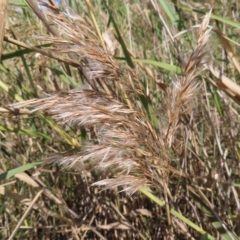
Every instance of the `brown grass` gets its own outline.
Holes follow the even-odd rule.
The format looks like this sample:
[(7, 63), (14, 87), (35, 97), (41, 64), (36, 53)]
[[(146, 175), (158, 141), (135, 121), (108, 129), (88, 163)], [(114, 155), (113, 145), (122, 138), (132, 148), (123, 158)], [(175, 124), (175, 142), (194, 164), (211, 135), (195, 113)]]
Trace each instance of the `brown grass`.
[[(167, 144), (171, 146), (178, 122), (179, 116), (190, 112), (188, 103), (196, 96), (199, 85), (195, 80), (196, 76), (195, 71), (202, 59), (209, 34), (208, 25), (211, 12), (207, 15), (199, 29), (197, 45), (185, 67), (185, 77), (176, 81), (173, 85), (173, 89), (168, 93), (173, 97), (169, 99), (168, 112), (167, 136), (161, 136), (156, 132), (148, 121), (144, 112), (140, 113), (136, 105), (135, 111), (128, 108), (114, 92), (111, 96), (105, 93), (101, 93), (101, 81), (108, 85), (110, 81), (118, 82), (124, 87), (124, 91), (142, 92), (132, 85), (133, 81), (129, 82), (128, 75), (134, 80), (134, 75), (130, 69), (121, 70), (111, 54), (102, 48), (91, 28), (82, 18), (76, 15), (68, 14), (68, 18), (51, 6), (44, 4), (49, 9), (47, 13), (51, 20), (58, 28), (62, 38), (47, 36), (40, 38), (53, 43), (55, 47), (50, 49), (57, 54), (74, 54), (75, 59), (78, 58), (80, 63), (84, 61), (84, 66), (80, 65), (86, 79), (92, 89), (81, 89), (38, 100), (30, 100), (13, 106), (22, 107), (28, 105), (34, 106), (33, 112), (43, 110), (52, 115), (54, 119), (68, 125), (76, 125), (88, 128), (94, 127), (94, 135), (91, 142), (82, 146), (80, 151), (58, 161), (66, 167), (78, 165), (82, 169), (86, 162), (90, 162), (92, 166), (101, 170), (114, 169), (116, 175), (114, 179), (102, 180), (99, 184), (109, 187), (126, 186), (125, 190), (132, 194), (142, 186), (152, 184), (159, 188), (167, 185), (166, 181), (168, 173), (173, 171), (168, 165), (169, 159)], [(175, 169), (174, 173), (179, 172)]]
[[(66, 183), (66, 193), (64, 197), (64, 185), (57, 180), (56, 194), (58, 198), (53, 197), (44, 185), (38, 184), (42, 189), (21, 218), (10, 238), (14, 236), (34, 204), (43, 215), (48, 209), (36, 204), (37, 199), (42, 193), (57, 204), (57, 208), (68, 215), (63, 217), (50, 211), (49, 216), (67, 224), (68, 237), (78, 238), (88, 236), (90, 240), (96, 236), (102, 239), (115, 239), (123, 238), (149, 239), (153, 236), (164, 238), (163, 236), (191, 239), (199, 236), (182, 221), (171, 215), (173, 208), (215, 236), (219, 234), (211, 220), (205, 221), (204, 211), (209, 211), (227, 233), (234, 238), (230, 230), (234, 229), (232, 220), (221, 216), (228, 211), (227, 205), (239, 206), (238, 192), (232, 184), (231, 168), (227, 162), (220, 139), (221, 127), (220, 121), (227, 121), (227, 119), (221, 120), (213, 110), (207, 99), (206, 83), (200, 75), (206, 67), (216, 76), (212, 67), (208, 65), (209, 59), (204, 56), (208, 54), (207, 46), (211, 31), (210, 20), (211, 10), (204, 18), (198, 28), (196, 43), (187, 60), (183, 60), (183, 52), (164, 21), (155, 1), (151, 1), (166, 31), (166, 45), (169, 44), (168, 39), (172, 41), (179, 63), (183, 68), (182, 76), (174, 76), (171, 84), (165, 84), (155, 78), (154, 87), (159, 86), (155, 94), (164, 95), (161, 107), (154, 102), (153, 89), (149, 92), (141, 80), (141, 72), (138, 65), (133, 68), (120, 63), (104, 43), (91, 11), (94, 6), (88, 5), (92, 21), (75, 13), (67, 8), (63, 14), (54, 3), (41, 2), (44, 14), (34, 5), (32, 6), (40, 19), (47, 25), (50, 34), (36, 37), (40, 41), (50, 42), (52, 46), (43, 50), (32, 47), (6, 36), (4, 40), (33, 50), (60, 62), (74, 66), (82, 79), (81, 87), (66, 91), (56, 91), (39, 98), (33, 98), (29, 100), (9, 105), (11, 107), (0, 109), (3, 113), (26, 114), (30, 116), (50, 116), (65, 129), (78, 132), (83, 130), (87, 134), (80, 141), (67, 147), (61, 141), (59, 149), (51, 146), (51, 154), (46, 154), (42, 168), (46, 171), (46, 164), (58, 163), (65, 170), (70, 171), (76, 184), (74, 193)], [(164, 208), (151, 204), (150, 199), (143, 198), (136, 192), (145, 186), (166, 203)], [(208, 123), (205, 140), (201, 140), (200, 132), (201, 120)], [(235, 92), (233, 99), (237, 99), (238, 93), (231, 84), (224, 86), (227, 93)], [(83, 189), (84, 195), (82, 199), (70, 199), (64, 200), (66, 196), (74, 198), (79, 195), (78, 188)], [(220, 189), (219, 185), (226, 187), (228, 196), (232, 195), (231, 200), (228, 201)], [(152, 112), (143, 104), (149, 100), (156, 109)], [(153, 79), (154, 75), (150, 69), (141, 65), (144, 71)], [(214, 164), (209, 160), (217, 148), (217, 153), (213, 160)], [(159, 226), (167, 231), (160, 234), (158, 230)], [(155, 112), (160, 116), (157, 120), (153, 118)], [(145, 222), (151, 217), (151, 227)], [(123, 197), (123, 190), (128, 194), (128, 198)], [(230, 134), (237, 136), (237, 129)], [(219, 194), (219, 198), (214, 198), (215, 193)], [(220, 206), (226, 204), (222, 212)], [(31, 110), (20, 109), (27, 107)], [(194, 118), (202, 119), (197, 122)], [(50, 170), (53, 177), (55, 172)], [(63, 171), (61, 175), (68, 174)], [(158, 220), (162, 215), (164, 219)]]

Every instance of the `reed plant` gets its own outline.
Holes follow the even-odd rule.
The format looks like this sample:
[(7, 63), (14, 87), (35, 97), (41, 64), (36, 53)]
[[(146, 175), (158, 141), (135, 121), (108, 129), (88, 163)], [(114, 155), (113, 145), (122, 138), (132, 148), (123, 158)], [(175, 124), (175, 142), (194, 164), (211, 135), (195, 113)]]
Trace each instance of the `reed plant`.
[[(3, 239), (22, 239), (27, 237), (42, 239), (238, 239), (239, 234), (239, 141), (239, 87), (234, 75), (239, 76), (238, 60), (230, 41), (222, 31), (219, 23), (236, 28), (240, 25), (214, 14), (219, 8), (205, 4), (202, 19), (197, 14), (195, 3), (187, 5), (152, 0), (147, 4), (143, 1), (124, 2), (125, 10), (118, 1), (91, 2), (87, 0), (68, 7), (66, 3), (26, 0), (29, 10), (14, 8), (9, 8), (9, 15), (3, 44), (10, 53), (11, 47), (19, 48), (12, 54), (3, 52), (1, 67), (4, 81), (0, 82), (4, 103), (0, 109), (2, 113), (0, 129), (3, 137), (1, 145), (2, 155), (2, 169), (1, 180), (5, 180), (0, 189), (3, 197), (2, 221), (4, 226), (1, 234)], [(38, 33), (27, 39), (27, 33), (16, 34), (11, 23), (16, 21), (19, 11), (31, 22), (30, 26)], [(220, 70), (218, 57), (219, 49), (210, 49), (216, 38), (230, 66), (225, 67), (222, 59)], [(136, 30), (139, 24), (152, 26), (152, 32), (143, 33), (140, 29)], [(127, 32), (119, 19), (123, 10), (126, 15)], [(11, 84), (10, 77), (16, 80), (17, 86)], [(21, 180), (9, 182), (10, 176)], [(188, 18), (196, 23), (186, 25)], [(152, 53), (143, 48), (153, 48)], [(17, 211), (11, 208), (17, 203)], [(14, 66), (18, 74), (10, 69)], [(225, 75), (229, 67), (231, 74)], [(139, 17), (137, 10), (142, 9)], [(10, 161), (7, 165), (3, 159)], [(31, 41), (39, 42), (33, 45)]]

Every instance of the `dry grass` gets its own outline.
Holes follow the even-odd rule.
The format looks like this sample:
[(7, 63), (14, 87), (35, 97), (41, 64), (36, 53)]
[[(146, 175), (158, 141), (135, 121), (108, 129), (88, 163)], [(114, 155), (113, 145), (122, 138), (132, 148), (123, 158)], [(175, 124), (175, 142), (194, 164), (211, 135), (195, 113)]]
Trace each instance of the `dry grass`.
[[(9, 239), (26, 237), (31, 238), (52, 239), (56, 238), (73, 239), (198, 239), (202, 236), (208, 239), (237, 239), (238, 232), (239, 186), (234, 182), (239, 181), (238, 168), (239, 107), (210, 84), (210, 82), (219, 87), (238, 103), (238, 85), (224, 75), (215, 80), (208, 74), (207, 69), (217, 78), (216, 63), (212, 60), (209, 39), (213, 29), (210, 23), (211, 11), (193, 27), (194, 12), (186, 32), (197, 28), (197, 34), (188, 35), (193, 50), (189, 51), (182, 39), (176, 39), (183, 34), (167, 24), (163, 10), (156, 1), (151, 1), (151, 6), (143, 4), (140, 19), (135, 9), (141, 7), (136, 3), (126, 4), (126, 12), (129, 38), (122, 38), (126, 31), (118, 29), (117, 20), (111, 13), (111, 4), (100, 6), (108, 12), (101, 11), (101, 24), (97, 25), (94, 12), (98, 9), (96, 5), (86, 1), (86, 10), (90, 17), (85, 14), (76, 14), (67, 6), (63, 12), (53, 3), (41, 2), (43, 8), (39, 8), (29, 0), (29, 4), (50, 33), (35, 37), (38, 41), (50, 43), (50, 48), (38, 49), (5, 35), (6, 41), (42, 54), (41, 64), (32, 59), (34, 69), (28, 75), (31, 91), (23, 87), (18, 93), (31, 100), (23, 101), (15, 89), (11, 89), (2, 83), (1, 87), (8, 93), (2, 96), (8, 106), (0, 109), (4, 114), (2, 131), (11, 134), (11, 139), (16, 145), (16, 159), (20, 153), (24, 164), (30, 158), (39, 160), (39, 154), (44, 163), (36, 175), (26, 171), (25, 181), (21, 175), (20, 180), (26, 182), (31, 200), (26, 202), (19, 192), (13, 194), (2, 184), (2, 194), (22, 203), (21, 216), (11, 214), (10, 203), (7, 207), (8, 217), (13, 217), (12, 221), (6, 220), (2, 236)], [(145, 43), (136, 38), (142, 31), (133, 29), (142, 21), (158, 31), (154, 21), (160, 21), (163, 27), (160, 32), (152, 33), (152, 39), (146, 38), (148, 46), (153, 46), (155, 53), (161, 48), (161, 58), (165, 61), (183, 67), (181, 76), (162, 73), (160, 77), (157, 69), (150, 66), (134, 64), (132, 57)], [(48, 77), (47, 83), (35, 80), (31, 75), (49, 76), (49, 69), (53, 71), (60, 64), (67, 74), (69, 83), (78, 80), (82, 83), (73, 89), (57, 82), (54, 76)], [(111, 20), (122, 50), (115, 48), (113, 29), (108, 29), (102, 37), (103, 28), (107, 28), (107, 16)], [(235, 65), (238, 66), (237, 58), (229, 44), (221, 34), (220, 39), (225, 49), (230, 53)], [(22, 231), (24, 221), (28, 215), (37, 222), (29, 220), (32, 230)], [(12, 143), (4, 141), (3, 152), (9, 159), (13, 159), (6, 149), (14, 147)], [(145, 187), (154, 194), (143, 197), (137, 191), (145, 192)], [(121, 62), (116, 59), (117, 50), (124, 56), (125, 61)], [(42, 136), (42, 141), (36, 144), (31, 136)], [(12, 104), (7, 96), (14, 96), (19, 103)], [(55, 168), (61, 167), (62, 171), (52, 170), (53, 163), (58, 163)], [(129, 6), (133, 15), (139, 21), (134, 21), (129, 14)], [(162, 42), (158, 47), (155, 41), (162, 37)], [(25, 64), (22, 55), (23, 65), (27, 69), (31, 68)], [(60, 61), (46, 60), (45, 56)], [(2, 160), (3, 169), (9, 169)], [(31, 125), (31, 131), (25, 131)], [(120, 11), (121, 7), (114, 2)], [(20, 116), (27, 113), (27, 117)], [(151, 52), (147, 55), (151, 58)], [(19, 134), (23, 134), (22, 140)]]

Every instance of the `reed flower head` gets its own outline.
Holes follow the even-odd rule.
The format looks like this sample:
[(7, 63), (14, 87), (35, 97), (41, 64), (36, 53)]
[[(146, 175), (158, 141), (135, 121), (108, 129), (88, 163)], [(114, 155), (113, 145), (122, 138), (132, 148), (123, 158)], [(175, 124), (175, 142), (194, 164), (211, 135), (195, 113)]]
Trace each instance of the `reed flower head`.
[[(94, 127), (94, 139), (82, 144), (81, 148), (74, 151), (55, 158), (57, 162), (65, 167), (78, 167), (82, 170), (87, 165), (103, 171), (111, 170), (116, 178), (103, 180), (93, 185), (103, 185), (107, 188), (122, 186), (130, 195), (143, 185), (153, 185), (159, 188), (166, 186), (169, 172), (180, 173), (172, 168), (169, 161), (169, 150), (178, 123), (179, 115), (186, 113), (186, 107), (196, 94), (200, 85), (195, 82), (195, 70), (200, 63), (209, 33), (207, 29), (209, 18), (209, 14), (204, 20), (199, 32), (198, 44), (191, 56), (185, 68), (185, 76), (177, 80), (174, 84), (167, 114), (169, 121), (167, 136), (160, 136), (152, 126), (148, 120), (146, 112), (136, 104), (130, 104), (126, 92), (127, 91), (143, 95), (142, 89), (133, 71), (128, 68), (122, 69), (110, 53), (102, 47), (97, 37), (93, 32), (91, 26), (80, 17), (72, 14), (62, 13), (44, 2), (48, 16), (59, 30), (60, 36), (49, 36), (43, 38), (54, 43), (53, 50), (58, 54), (66, 54), (79, 60), (79, 65), (83, 70), (84, 76), (90, 84), (89, 89), (78, 89), (63, 93), (59, 93), (42, 99), (35, 99), (13, 105), (17, 107), (32, 106), (32, 112), (43, 111), (49, 114), (57, 121), (65, 125), (83, 126), (87, 129)], [(102, 88), (110, 89), (115, 82), (119, 83), (115, 91), (104, 92)], [(118, 97), (120, 89), (125, 97)]]
[(169, 95), (172, 97), (169, 100), (167, 114), (169, 123), (166, 140), (170, 148), (174, 138), (174, 134), (178, 126), (178, 122), (181, 115), (191, 112), (194, 99), (197, 94), (201, 84), (195, 80), (197, 76), (196, 69), (200, 66), (206, 52), (205, 49), (208, 39), (210, 35), (211, 28), (208, 28), (209, 23), (211, 14), (211, 10), (205, 17), (198, 31), (198, 35), (197, 46), (193, 51), (185, 67), (184, 72), (184, 76), (179, 78), (174, 81), (172, 89), (170, 89)]

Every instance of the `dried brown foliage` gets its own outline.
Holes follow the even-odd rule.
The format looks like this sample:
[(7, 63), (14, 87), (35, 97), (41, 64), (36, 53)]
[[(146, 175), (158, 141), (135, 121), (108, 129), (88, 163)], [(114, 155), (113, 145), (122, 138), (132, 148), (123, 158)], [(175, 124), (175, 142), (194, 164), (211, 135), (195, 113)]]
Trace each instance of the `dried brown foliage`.
[(211, 29), (211, 28), (208, 29), (211, 12), (209, 12), (204, 19), (198, 30), (198, 36), (197, 45), (190, 57), (185, 67), (184, 72), (185, 76), (174, 81), (173, 86), (170, 93), (171, 97), (169, 100), (168, 109), (168, 113), (169, 125), (167, 135), (167, 142), (170, 147), (173, 141), (174, 134), (177, 128), (178, 122), (181, 115), (185, 115), (191, 113), (192, 107), (192, 102), (198, 92), (201, 85), (195, 78), (199, 75), (196, 72), (197, 68), (200, 67), (202, 61), (205, 53), (205, 50)]
[[(17, 216), (9, 223), (3, 215), (0, 220), (4, 222), (3, 236), (30, 236), (34, 239), (42, 236), (89, 239), (168, 239), (198, 239), (206, 231), (211, 237), (234, 239), (238, 233), (239, 197), (239, 110), (237, 106), (239, 99), (237, 48), (230, 43), (228, 35), (240, 31), (227, 24), (230, 29), (219, 28), (209, 37), (212, 28), (209, 24), (211, 11), (203, 19), (199, 13), (182, 10), (175, 14), (180, 18), (178, 22), (168, 18), (166, 10), (159, 1), (105, 1), (85, 1), (78, 11), (79, 15), (66, 7), (62, 11), (52, 2), (41, 1), (42, 7), (32, 0), (26, 0), (38, 17), (32, 19), (46, 26), (47, 32), (36, 24), (29, 24), (31, 31), (24, 26), (10, 25), (4, 40), (9, 51), (3, 55), (9, 69), (0, 66), (7, 74), (0, 73), (4, 80), (0, 82), (2, 104), (0, 110), (2, 114), (0, 156), (3, 172), (12, 168), (12, 163), (5, 165), (4, 158), (20, 165), (34, 161), (45, 160), (43, 165), (32, 176), (33, 168), (30, 172), (15, 175), (18, 181), (0, 187), (0, 194), (8, 198), (1, 200), (6, 206), (3, 212), (8, 217)], [(27, 184), (26, 198), (19, 192), (15, 195), (15, 189), (20, 189)], [(215, 25), (216, 10), (214, 6), (211, 25)], [(221, 44), (212, 47), (212, 41), (218, 38)], [(24, 228), (24, 219), (29, 220), (29, 228)], [(207, 3), (202, 10), (208, 12), (211, 7)], [(21, 62), (22, 55), (27, 59), (28, 66)], [(16, 200), (22, 206), (13, 211)], [(9, 105), (13, 98), (20, 103)], [(11, 58), (13, 49), (18, 57)], [(31, 50), (17, 50), (17, 46)], [(18, 22), (18, 17), (12, 18), (12, 22)], [(177, 69), (175, 65), (181, 65), (182, 71)], [(7, 202), (9, 198), (15, 199), (12, 203)], [(128, 53), (136, 59), (128, 59)], [(179, 5), (192, 3), (183, 1)], [(31, 82), (28, 69), (33, 77)], [(224, 53), (230, 57), (223, 59)], [(30, 100), (21, 102), (21, 98)], [(13, 148), (14, 154), (8, 154)], [(172, 73), (176, 68), (177, 74)]]
[[(45, 36), (40, 39), (52, 42), (54, 46), (50, 50), (59, 55), (65, 54), (78, 60), (81, 71), (89, 85), (89, 88), (83, 88), (65, 93), (60, 93), (41, 99), (36, 99), (13, 105), (16, 107), (33, 106), (32, 112), (44, 111), (51, 115), (56, 120), (66, 125), (83, 126), (87, 129), (93, 129), (92, 135), (87, 143), (83, 143), (80, 149), (69, 155), (66, 154), (62, 157), (57, 156), (57, 161), (65, 167), (78, 167), (82, 170), (85, 166), (89, 165), (104, 171), (111, 169), (115, 174), (115, 179), (106, 179), (94, 184), (103, 185), (107, 188), (121, 186), (130, 194), (134, 193), (138, 188), (144, 185), (153, 185), (160, 189), (166, 189), (168, 178), (168, 174), (173, 173), (182, 176), (181, 172), (171, 167), (170, 157), (168, 152), (173, 140), (180, 116), (190, 111), (189, 104), (196, 95), (200, 85), (196, 80), (196, 69), (201, 63), (210, 30), (208, 28), (210, 12), (205, 18), (199, 30), (198, 43), (185, 68), (185, 76), (177, 80), (173, 85), (173, 89), (168, 91), (169, 101), (167, 113), (168, 119), (167, 136), (160, 136), (149, 122), (145, 111), (137, 105), (136, 93), (144, 95), (140, 84), (133, 71), (126, 67), (122, 69), (111, 54), (111, 53), (102, 47), (98, 38), (94, 33), (91, 26), (81, 17), (67, 11), (67, 14), (63, 14), (56, 8), (43, 2), (48, 17), (58, 30), (60, 36)], [(135, 100), (131, 104), (128, 100)]]

